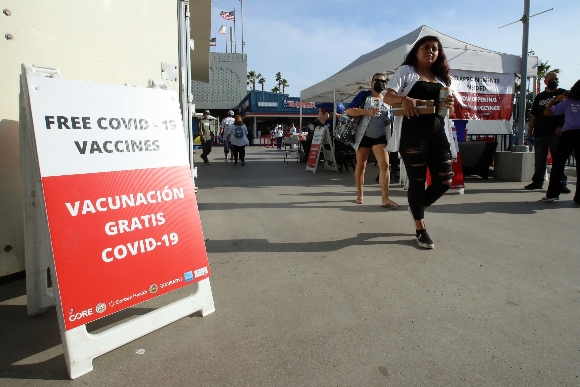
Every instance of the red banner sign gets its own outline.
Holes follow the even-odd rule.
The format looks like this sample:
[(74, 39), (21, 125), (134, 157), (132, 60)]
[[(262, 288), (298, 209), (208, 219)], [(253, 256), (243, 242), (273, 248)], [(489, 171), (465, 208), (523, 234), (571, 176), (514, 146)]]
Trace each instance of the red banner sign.
[(456, 100), (455, 105), (455, 118), (459, 119), (476, 120), (510, 120), (512, 115), (515, 77), (513, 74), (477, 73), (468, 71), (452, 70), (451, 73), (455, 87), (458, 92), (461, 102)]

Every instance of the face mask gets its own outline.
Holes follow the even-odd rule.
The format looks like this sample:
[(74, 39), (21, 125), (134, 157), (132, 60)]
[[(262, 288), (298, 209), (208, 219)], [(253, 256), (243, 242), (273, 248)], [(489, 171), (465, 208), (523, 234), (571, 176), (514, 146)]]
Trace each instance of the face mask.
[(556, 81), (552, 80), (547, 83), (547, 87), (550, 89), (554, 90), (558, 88), (558, 81)]
[(379, 82), (374, 82), (373, 86), (373, 90), (378, 93), (379, 93), (383, 92), (386, 88), (386, 84)]

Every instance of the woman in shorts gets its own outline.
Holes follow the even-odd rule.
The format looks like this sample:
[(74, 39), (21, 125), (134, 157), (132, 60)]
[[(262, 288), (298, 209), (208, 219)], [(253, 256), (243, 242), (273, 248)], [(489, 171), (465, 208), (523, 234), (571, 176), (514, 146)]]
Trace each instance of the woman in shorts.
[(362, 116), (354, 136), (353, 148), (356, 152), (356, 166), (354, 174), (357, 191), (356, 203), (363, 204), (363, 192), (364, 178), (368, 157), (372, 149), (379, 168), (379, 180), (382, 195), (381, 206), (385, 208), (396, 208), (400, 206), (389, 198), (390, 175), (389, 170), (389, 156), (386, 150), (387, 140), (387, 132), (390, 128), (389, 106), (382, 102), (387, 81), (385, 75), (377, 72), (371, 79), (371, 90), (360, 91), (344, 112), (351, 117)]

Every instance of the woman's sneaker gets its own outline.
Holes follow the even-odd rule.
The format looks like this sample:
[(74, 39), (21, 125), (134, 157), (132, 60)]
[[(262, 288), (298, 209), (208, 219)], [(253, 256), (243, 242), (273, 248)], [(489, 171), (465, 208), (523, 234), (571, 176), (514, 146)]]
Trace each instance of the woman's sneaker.
[(433, 241), (432, 241), (427, 232), (424, 228), (423, 230), (417, 230), (416, 232), (416, 236), (419, 247), (426, 249), (433, 249), (434, 247)]
[(524, 187), (524, 189), (529, 190), (538, 190), (543, 189), (543, 185), (541, 184), (536, 183), (532, 182)]
[(559, 197), (550, 197), (546, 196), (542, 198), (541, 201), (545, 202), (549, 202), (558, 201), (559, 199)]

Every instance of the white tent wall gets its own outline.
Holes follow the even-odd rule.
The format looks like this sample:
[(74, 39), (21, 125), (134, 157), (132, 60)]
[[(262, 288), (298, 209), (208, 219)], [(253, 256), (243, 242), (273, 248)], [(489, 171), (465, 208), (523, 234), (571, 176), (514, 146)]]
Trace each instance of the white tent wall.
[[(427, 26), (422, 26), (417, 29), (397, 39), (387, 43), (381, 47), (362, 56), (329, 78), (301, 91), (300, 96), (303, 101), (334, 102), (334, 92), (338, 101), (351, 101), (359, 90), (370, 87), (370, 79), (374, 73), (383, 72), (389, 77), (401, 64), (414, 43), (422, 37), (429, 35), (437, 36), (442, 44), (451, 70), (463, 70), (484, 73), (516, 74), (520, 72), (521, 56), (500, 53), (472, 45), (443, 34)], [(468, 125), (471, 134), (504, 134), (511, 133), (512, 121), (483, 121), (473, 125), (474, 121), (470, 121)], [(536, 77), (538, 61), (536, 56), (529, 56), (528, 61), (527, 77)]]

